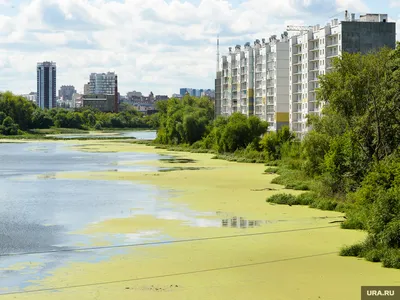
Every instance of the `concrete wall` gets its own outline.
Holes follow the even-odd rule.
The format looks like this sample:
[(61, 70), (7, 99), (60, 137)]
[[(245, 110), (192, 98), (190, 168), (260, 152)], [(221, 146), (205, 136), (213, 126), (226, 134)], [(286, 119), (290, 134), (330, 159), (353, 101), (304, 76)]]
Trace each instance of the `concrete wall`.
[(394, 49), (396, 44), (396, 23), (372, 22), (342, 22), (342, 51), (353, 53), (360, 52), (364, 54), (376, 49), (378, 49), (387, 46)]
[(215, 117), (218, 117), (220, 114), (221, 116), (221, 93), (222, 89), (221, 82), (222, 84), (221, 77), (221, 72), (217, 72), (217, 77), (215, 80), (215, 107), (214, 105), (215, 111)]

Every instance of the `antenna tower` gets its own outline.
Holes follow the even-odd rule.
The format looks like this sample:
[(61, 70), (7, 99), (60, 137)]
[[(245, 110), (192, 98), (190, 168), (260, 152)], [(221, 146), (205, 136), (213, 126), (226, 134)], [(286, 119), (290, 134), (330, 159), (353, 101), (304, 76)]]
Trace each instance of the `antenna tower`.
[(220, 70), (220, 59), (219, 44), (219, 33), (217, 36), (217, 66), (216, 71), (219, 72)]

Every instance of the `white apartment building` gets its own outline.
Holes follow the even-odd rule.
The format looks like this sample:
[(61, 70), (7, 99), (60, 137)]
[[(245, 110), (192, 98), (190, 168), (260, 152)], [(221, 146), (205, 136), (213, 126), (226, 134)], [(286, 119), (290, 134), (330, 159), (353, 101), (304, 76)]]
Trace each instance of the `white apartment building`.
[(269, 42), (256, 40), (253, 47), (247, 42), (242, 50), (240, 45), (236, 46), (234, 52), (230, 47), (228, 55), (222, 57), (221, 88), (221, 109), (220, 114), (224, 116), (228, 116), (235, 112), (240, 112), (248, 116), (254, 115), (265, 121), (269, 121), (269, 131), (275, 131), (285, 125), (289, 125), (289, 118), (288, 107), (289, 97), (288, 93), (289, 87), (289, 41), (287, 33), (283, 33), (280, 40), (273, 36), (270, 37)]
[(108, 95), (115, 94), (115, 89), (117, 82), (117, 75), (113, 72), (109, 72), (105, 73), (94, 73), (90, 74), (89, 89), (89, 94), (104, 94)]
[(234, 52), (230, 46), (228, 56), (222, 56), (221, 91), (221, 115), (228, 116), (235, 112), (240, 112), (248, 116), (253, 115), (254, 100), (253, 96), (254, 92), (253, 88), (254, 84), (253, 80), (254, 74), (254, 53), (253, 49), (250, 45), (250, 43), (246, 43), (243, 50), (242, 50), (240, 45), (236, 45)]
[(301, 140), (311, 128), (307, 126), (307, 115), (312, 114), (316, 114), (321, 115), (321, 110), (324, 102), (317, 104), (316, 90), (319, 86), (319, 80), (318, 76), (328, 73), (332, 70), (332, 62), (333, 58), (338, 57), (344, 52), (355, 53), (359, 52), (364, 53), (387, 46), (391, 48), (395, 47), (396, 36), (395, 29), (395, 23), (391, 23), (387, 22), (388, 15), (384, 14), (371, 14), (363, 15), (358, 19), (355, 18), (355, 14), (351, 14), (351, 18), (346, 11), (344, 22), (335, 19), (323, 27), (317, 25), (298, 35), (290, 38), (289, 59), (289, 122), (291, 131), (295, 132)]

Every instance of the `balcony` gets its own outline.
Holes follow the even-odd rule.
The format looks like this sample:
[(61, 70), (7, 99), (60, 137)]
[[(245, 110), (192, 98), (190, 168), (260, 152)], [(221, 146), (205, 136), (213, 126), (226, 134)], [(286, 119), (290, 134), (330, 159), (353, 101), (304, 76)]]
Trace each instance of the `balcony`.
[(328, 48), (337, 47), (339, 45), (338, 42), (335, 42), (327, 44), (326, 48), (327, 47)]

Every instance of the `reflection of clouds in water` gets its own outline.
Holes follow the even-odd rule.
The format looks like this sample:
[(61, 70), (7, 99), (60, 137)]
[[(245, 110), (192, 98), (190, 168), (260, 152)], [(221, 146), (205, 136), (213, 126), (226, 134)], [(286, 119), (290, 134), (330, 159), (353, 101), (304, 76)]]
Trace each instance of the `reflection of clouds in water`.
[(161, 231), (157, 230), (153, 230), (151, 231), (142, 231), (137, 233), (133, 233), (125, 234), (124, 237), (125, 242), (130, 242), (128, 243), (137, 242), (143, 242), (143, 240), (147, 238), (151, 238), (161, 233)]
[(190, 226), (197, 227), (221, 227), (221, 222), (218, 220), (213, 220), (201, 218), (199, 218), (197, 213), (192, 211), (186, 210), (185, 212), (181, 211), (162, 211), (157, 214), (156, 213), (156, 218), (160, 219), (169, 220), (176, 220), (185, 222), (185, 224)]

